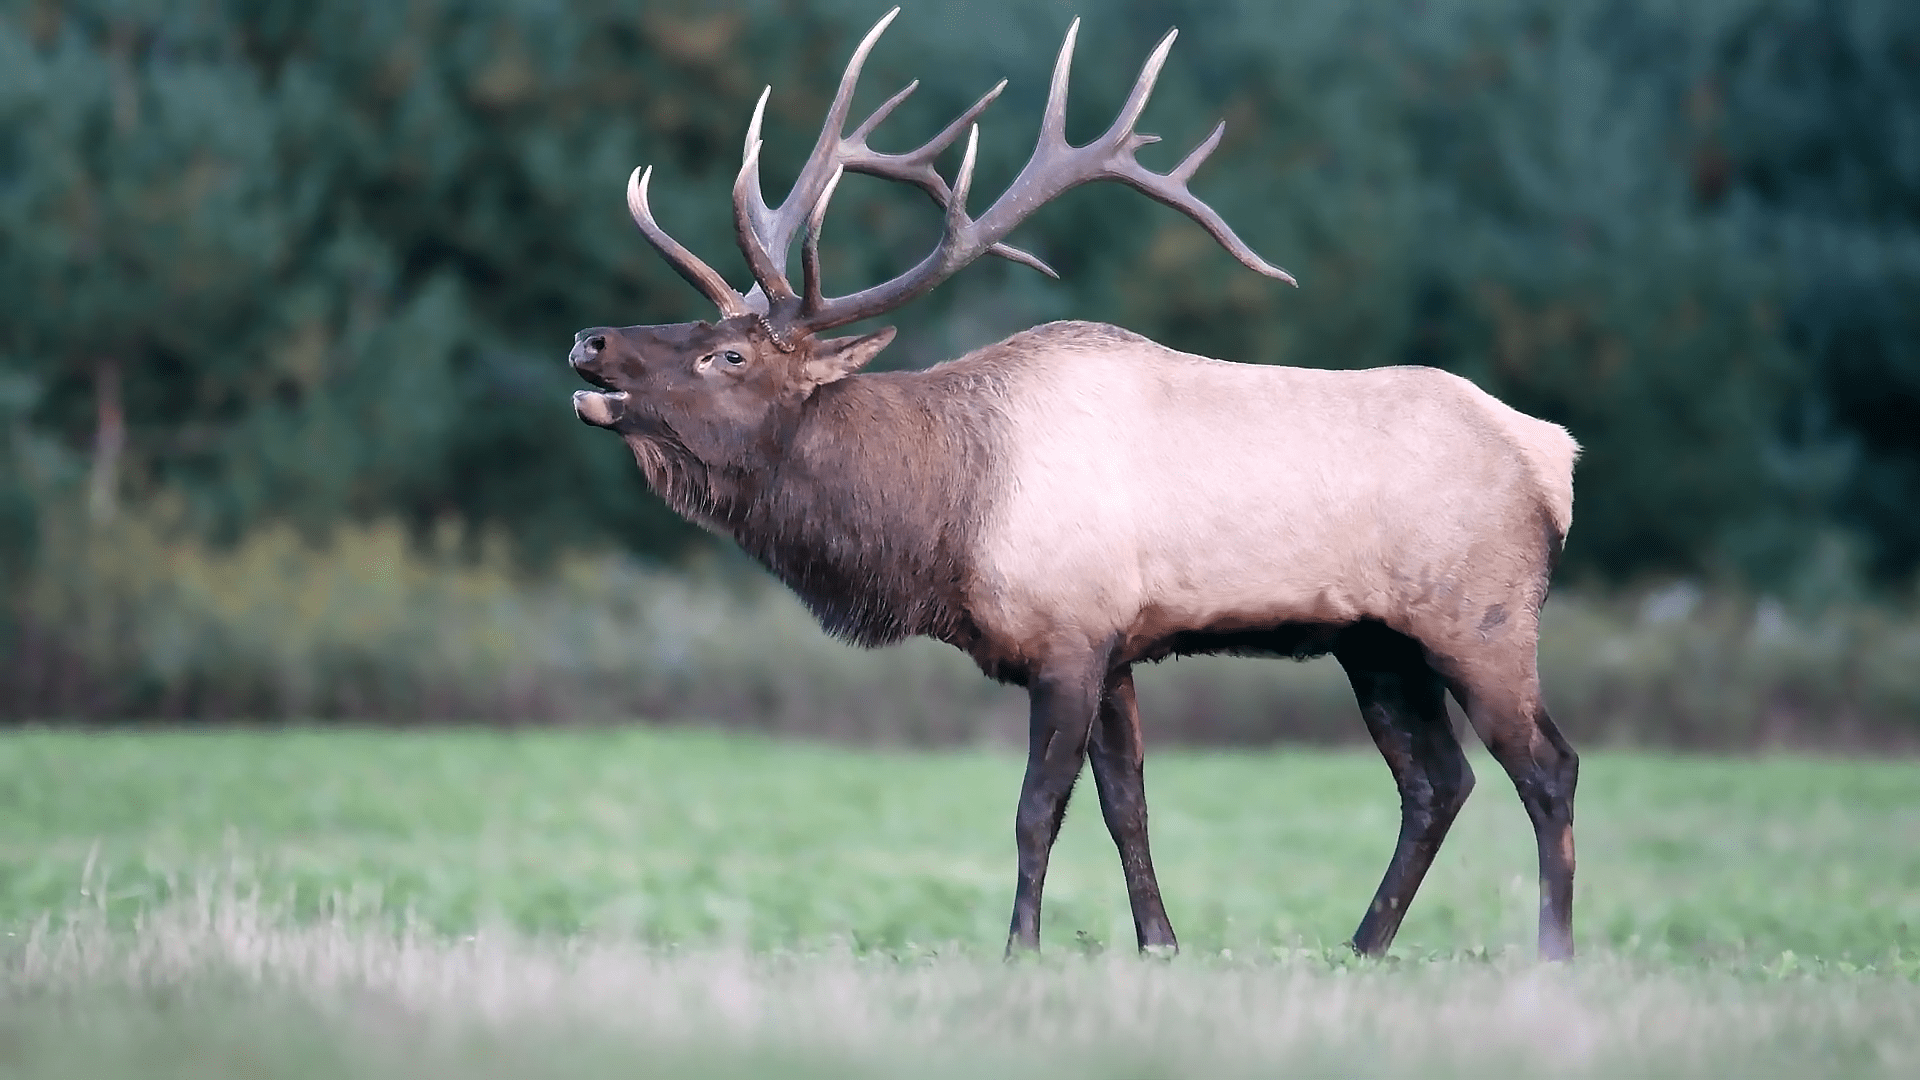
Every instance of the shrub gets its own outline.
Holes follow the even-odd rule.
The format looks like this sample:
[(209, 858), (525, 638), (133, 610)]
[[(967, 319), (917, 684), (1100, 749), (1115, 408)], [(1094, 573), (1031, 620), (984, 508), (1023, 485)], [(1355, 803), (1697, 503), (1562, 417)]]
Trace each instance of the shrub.
[[(611, 554), (569, 556), (539, 576), (522, 573), (500, 543), (446, 528), (424, 540), (391, 523), (339, 529), (318, 543), (281, 527), (257, 532), (230, 548), (212, 548), (150, 516), (129, 516), (108, 527), (64, 524), (47, 539), (42, 568), (22, 595), (0, 691), (0, 714), (17, 719), (570, 723), (646, 720), (884, 743), (945, 744), (1022, 738), (1025, 704), (1020, 693), (991, 684), (957, 651), (924, 639), (880, 651), (860, 651), (828, 638), (789, 593), (739, 560), (715, 556), (678, 571)], [(1556, 595), (1546, 608), (1541, 663), (1555, 719), (1576, 739), (1694, 747), (1752, 747), (1785, 743), (1842, 747), (1920, 743), (1920, 619), (1911, 611), (1847, 604), (1798, 615), (1777, 601), (1710, 594), (1686, 583), (1640, 594)], [(1142, 668), (1139, 693), (1151, 740), (1243, 744), (1276, 740), (1345, 741), (1364, 737), (1342, 673), (1329, 659), (1300, 664), (1210, 656)]]

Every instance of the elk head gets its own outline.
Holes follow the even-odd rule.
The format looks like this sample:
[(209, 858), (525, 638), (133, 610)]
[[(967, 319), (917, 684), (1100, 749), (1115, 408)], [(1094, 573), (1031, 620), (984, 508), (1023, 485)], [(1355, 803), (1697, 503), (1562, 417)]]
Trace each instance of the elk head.
[[(760, 131), (768, 92), (763, 92), (752, 116), (733, 196), (737, 240), (757, 283), (744, 295), (657, 225), (647, 200), (651, 169), (635, 169), (627, 188), (628, 207), (641, 232), (676, 271), (718, 306), (718, 321), (582, 330), (569, 359), (585, 379), (602, 390), (575, 393), (575, 412), (584, 422), (618, 431), (633, 446), (656, 489), (664, 493), (662, 455), (677, 461), (669, 471), (678, 476), (747, 467), (776, 449), (779, 433), (817, 389), (860, 369), (892, 340), (892, 329), (854, 338), (820, 337), (827, 330), (882, 314), (916, 298), (984, 254), (994, 254), (1057, 277), (1044, 261), (1000, 241), (1039, 207), (1074, 186), (1101, 179), (1118, 180), (1190, 216), (1247, 267), (1292, 284), (1294, 278), (1256, 255), (1213, 210), (1188, 192), (1186, 183), (1222, 138), (1223, 123), (1171, 173), (1153, 173), (1136, 162), (1135, 152), (1158, 138), (1133, 131), (1176, 35), (1170, 31), (1148, 59), (1118, 117), (1102, 137), (1082, 147), (1068, 145), (1064, 131), (1068, 79), (1078, 20), (1071, 27), (1060, 50), (1036, 149), (1012, 185), (977, 219), (966, 210), (978, 142), (976, 119), (1007, 85), (1002, 81), (921, 148), (900, 155), (873, 151), (867, 137), (918, 87), (916, 81), (894, 95), (849, 134), (845, 129), (860, 69), (874, 44), (900, 9), (894, 8), (863, 39), (846, 69), (814, 149), (779, 208), (766, 204), (759, 180)], [(818, 248), (822, 221), (838, 181), (848, 170), (910, 183), (925, 191), (946, 212), (943, 233), (932, 254), (897, 278), (849, 295), (828, 298), (822, 292)], [(965, 132), (969, 141), (951, 188), (935, 169), (933, 161)], [(803, 224), (802, 279), (797, 291), (786, 274), (787, 255)]]
[(705, 322), (581, 330), (569, 361), (582, 378), (606, 392), (577, 391), (575, 408), (582, 421), (640, 438), (674, 438), (706, 462), (717, 462), (729, 456), (729, 445), (768, 434), (785, 406), (796, 406), (819, 386), (859, 370), (893, 340), (893, 328), (858, 337), (808, 338), (789, 343), (775, 336), (762, 317), (750, 315)]

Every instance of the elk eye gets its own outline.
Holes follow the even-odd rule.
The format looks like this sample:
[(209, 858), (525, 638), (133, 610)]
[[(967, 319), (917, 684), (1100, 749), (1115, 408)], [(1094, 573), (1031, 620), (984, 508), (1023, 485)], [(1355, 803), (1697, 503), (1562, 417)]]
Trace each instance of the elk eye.
[(729, 350), (724, 352), (722, 356), (726, 363), (733, 365), (738, 365), (743, 363), (743, 357), (738, 352)]

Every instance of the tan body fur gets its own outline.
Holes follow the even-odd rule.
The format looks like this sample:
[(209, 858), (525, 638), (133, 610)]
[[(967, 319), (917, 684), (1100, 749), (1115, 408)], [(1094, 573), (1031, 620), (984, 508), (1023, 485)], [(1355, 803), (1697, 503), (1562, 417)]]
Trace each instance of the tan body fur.
[(1115, 664), (1151, 657), (1164, 629), (1241, 630), (1296, 624), (1333, 627), (1373, 618), (1441, 652), (1513, 637), (1530, 646), (1552, 552), (1571, 521), (1571, 471), (1577, 447), (1562, 428), (1518, 413), (1458, 376), (1418, 367), (1339, 371), (1236, 364), (1180, 353), (1112, 327), (1064, 322), (1035, 329), (954, 364), (1009, 363), (1001, 412), (1010, 459), (997, 463), (967, 605), (981, 631), (1027, 664), (1041, 659), (1032, 650), (1120, 642)]

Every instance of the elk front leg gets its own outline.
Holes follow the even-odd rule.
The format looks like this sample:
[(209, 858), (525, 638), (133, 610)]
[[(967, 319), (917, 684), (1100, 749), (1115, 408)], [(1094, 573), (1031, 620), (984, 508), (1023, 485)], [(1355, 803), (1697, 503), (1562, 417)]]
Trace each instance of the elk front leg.
[(1039, 949), (1042, 893), (1050, 851), (1062, 823), (1073, 786), (1085, 760), (1089, 736), (1101, 699), (1104, 680), (1104, 659), (1087, 655), (1043, 665), (1030, 679), (1030, 740), (1028, 761), (1016, 815), (1018, 877), (1007, 948), (1009, 957), (1018, 951)]
[(1417, 645), (1408, 639), (1395, 635), (1368, 642), (1358, 638), (1334, 650), (1352, 685), (1369, 732), (1392, 772), (1401, 797), (1401, 825), (1395, 850), (1374, 898), (1350, 942), (1360, 955), (1379, 956), (1391, 945), (1408, 908), (1451, 825), (1472, 790), (1474, 778), (1445, 710), (1443, 679), (1429, 667)]
[(1146, 800), (1143, 775), (1143, 746), (1131, 667), (1123, 668), (1109, 680), (1089, 746), (1089, 757), (1105, 820), (1121, 859), (1139, 948), (1143, 952), (1156, 949), (1177, 950), (1177, 941), (1164, 908), (1149, 850)]

